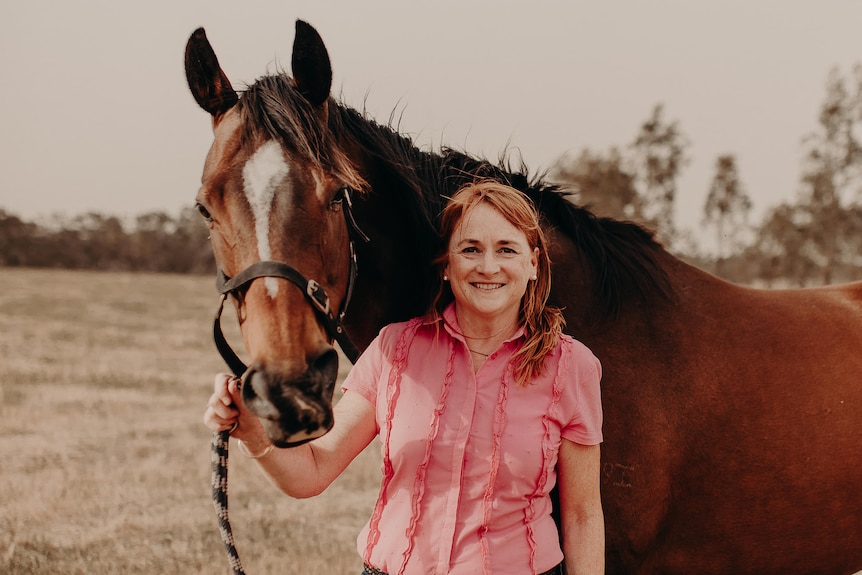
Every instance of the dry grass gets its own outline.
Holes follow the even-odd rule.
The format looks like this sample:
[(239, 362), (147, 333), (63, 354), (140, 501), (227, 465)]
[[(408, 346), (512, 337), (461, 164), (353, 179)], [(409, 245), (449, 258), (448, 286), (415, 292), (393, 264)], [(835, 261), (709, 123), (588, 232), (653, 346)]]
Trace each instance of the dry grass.
[[(12, 574), (229, 573), (209, 496), (209, 431), (200, 423), (214, 373), (225, 369), (210, 340), (211, 318), (217, 301), (211, 277), (4, 269), (0, 304), (0, 452), (0, 572)], [(238, 546), (247, 573), (357, 574), (362, 568), (353, 543), (376, 497), (379, 461), (373, 446), (321, 497), (297, 502), (275, 491), (251, 463), (232, 451), (230, 484), (231, 514)], [(225, 317), (226, 328), (234, 325), (231, 317)]]

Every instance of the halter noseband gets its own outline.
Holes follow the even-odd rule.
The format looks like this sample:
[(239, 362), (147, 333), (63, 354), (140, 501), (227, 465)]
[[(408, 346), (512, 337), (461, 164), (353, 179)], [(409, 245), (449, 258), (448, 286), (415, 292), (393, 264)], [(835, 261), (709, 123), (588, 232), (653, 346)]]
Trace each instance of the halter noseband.
[(370, 239), (358, 226), (353, 216), (350, 189), (346, 187), (339, 189), (335, 201), (343, 200), (343, 210), (348, 231), (350, 256), (347, 290), (337, 315), (332, 309), (329, 298), (324, 289), (317, 281), (305, 278), (301, 273), (288, 264), (276, 261), (257, 261), (231, 279), (219, 270), (217, 277), (217, 288), (222, 295), (214, 321), (213, 334), (217, 349), (236, 376), (240, 376), (246, 371), (247, 367), (230, 346), (222, 332), (220, 320), (225, 301), (229, 295), (243, 288), (256, 279), (262, 277), (279, 277), (289, 281), (301, 289), (322, 323), (330, 339), (337, 341), (345, 356), (354, 364), (360, 353), (349, 338), (342, 324), (349, 303), (351, 299), (358, 270), (358, 264), (354, 243), (355, 237), (367, 243)]

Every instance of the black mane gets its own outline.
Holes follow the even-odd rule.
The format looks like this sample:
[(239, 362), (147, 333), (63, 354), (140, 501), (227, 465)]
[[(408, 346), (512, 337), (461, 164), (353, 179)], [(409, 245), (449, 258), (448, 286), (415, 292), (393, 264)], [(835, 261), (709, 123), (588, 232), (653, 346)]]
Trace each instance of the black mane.
[(669, 297), (672, 291), (668, 278), (658, 259), (663, 250), (650, 231), (635, 223), (599, 217), (573, 202), (574, 193), (544, 180), (544, 175), (531, 176), (523, 163), (515, 170), (502, 160), (497, 164), (448, 148), (436, 153), (419, 150), (412, 140), (388, 126), (382, 126), (351, 108), (341, 105), (332, 107), (337, 111), (337, 120), (331, 119), (329, 124), (335, 133), (342, 131), (391, 170), (390, 179), (398, 182), (398, 187), (415, 199), (412, 217), (413, 225), (424, 227), (429, 261), (436, 255), (438, 218), (447, 199), (466, 183), (488, 178), (501, 181), (527, 194), (546, 219), (570, 236), (589, 262), (593, 276), (593, 283), (603, 317), (610, 318), (617, 315), (624, 300), (629, 297), (644, 299), (654, 296)]
[(439, 244), (437, 234), (439, 216), (445, 203), (461, 186), (479, 179), (492, 178), (503, 182), (527, 194), (551, 224), (565, 231), (584, 255), (591, 268), (596, 299), (605, 317), (615, 317), (626, 298), (668, 297), (673, 291), (659, 258), (663, 251), (651, 232), (634, 223), (598, 217), (573, 202), (573, 194), (545, 181), (543, 176), (531, 176), (523, 164), (514, 169), (501, 160), (499, 165), (449, 148), (434, 152), (421, 151), (412, 140), (391, 127), (381, 125), (354, 109), (329, 100), (328, 126), (322, 126), (315, 111), (299, 93), (287, 75), (279, 74), (260, 79), (243, 94), (239, 104), (245, 111), (246, 131), (260, 130), (283, 143), (287, 149), (323, 169), (334, 172), (346, 182), (360, 188), (368, 185), (344, 151), (344, 143), (348, 142), (362, 149), (385, 174), (388, 189), (396, 190), (407, 209), (405, 216), (414, 232), (421, 261), (430, 262), (436, 257)]

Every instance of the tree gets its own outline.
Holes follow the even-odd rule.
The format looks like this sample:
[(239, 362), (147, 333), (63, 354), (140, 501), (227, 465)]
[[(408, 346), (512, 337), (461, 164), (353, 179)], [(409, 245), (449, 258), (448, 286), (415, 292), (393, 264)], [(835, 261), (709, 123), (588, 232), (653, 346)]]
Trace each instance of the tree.
[(769, 285), (782, 280), (798, 286), (806, 286), (813, 282), (819, 266), (813, 257), (814, 253), (810, 239), (812, 223), (811, 214), (802, 206), (798, 204), (784, 203), (770, 210), (757, 232), (758, 237), (751, 257), (760, 261), (760, 279), (765, 280)]
[(34, 224), (23, 221), (18, 217), (0, 209), (0, 266), (20, 266), (33, 265), (33, 257), (34, 245), (37, 240), (37, 230)]
[(753, 204), (745, 191), (739, 176), (734, 156), (730, 154), (719, 156), (716, 162), (716, 169), (704, 207), (704, 224), (715, 228), (716, 234), (718, 259), (717, 264), (717, 273), (721, 274), (724, 262), (734, 252), (742, 247), (742, 235), (748, 225), (748, 216)]
[(585, 150), (573, 161), (559, 160), (552, 171), (551, 178), (576, 190), (580, 204), (586, 206), (597, 215), (619, 219), (642, 220), (640, 199), (634, 185), (634, 177), (623, 168), (623, 159), (618, 149), (612, 148), (606, 155)]
[(208, 237), (210, 232), (197, 211), (191, 208), (185, 208), (176, 219), (163, 212), (151, 212), (136, 217), (136, 224), (130, 238), (132, 249), (132, 261), (135, 269), (178, 273), (201, 272), (213, 273), (215, 269), (214, 259)]
[(636, 180), (642, 188), (639, 193), (645, 219), (657, 228), (659, 237), (666, 241), (674, 237), (676, 231), (674, 221), (674, 209), (677, 187), (677, 179), (682, 169), (688, 161), (685, 152), (689, 144), (675, 122), (665, 123), (663, 116), (663, 105), (656, 105), (649, 119), (643, 123), (637, 136), (631, 146), (635, 168)]
[(847, 230), (845, 213), (849, 207), (860, 199), (860, 175), (862, 171), (862, 148), (858, 135), (862, 129), (862, 67), (856, 65), (853, 81), (850, 89), (837, 69), (832, 69), (827, 80), (826, 97), (819, 114), (819, 129), (806, 138), (806, 152), (801, 180), (801, 203), (806, 206), (812, 219), (810, 241), (821, 270), (822, 282), (831, 284), (834, 269), (841, 265), (842, 244), (851, 239), (843, 234)]
[(70, 229), (76, 232), (79, 245), (77, 256), (73, 260), (78, 264), (68, 267), (109, 270), (131, 270), (128, 236), (119, 218), (115, 216), (108, 216), (93, 211), (79, 216), (72, 220)]
[(215, 259), (209, 237), (209, 229), (197, 210), (192, 207), (186, 207), (181, 212), (177, 220), (177, 227), (175, 235), (175, 241), (180, 243), (184, 248), (182, 261), (178, 262), (179, 269), (187, 273), (201, 273), (214, 274), (216, 269)]

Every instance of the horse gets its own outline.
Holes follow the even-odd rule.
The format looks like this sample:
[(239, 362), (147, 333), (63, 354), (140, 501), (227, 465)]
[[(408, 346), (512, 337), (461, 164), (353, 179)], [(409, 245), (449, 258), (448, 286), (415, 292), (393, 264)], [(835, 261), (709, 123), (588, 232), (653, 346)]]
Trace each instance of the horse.
[(202, 28), (190, 35), (185, 56), (187, 82), (196, 101), (212, 118), (214, 139), (205, 162), (197, 206), (208, 224), (223, 290), (235, 304), (250, 364), (241, 393), (276, 445), (288, 447), (320, 436), (332, 426), (331, 402), (338, 362), (333, 339), (364, 349), (382, 326), (425, 313), (440, 280), (431, 263), (439, 248), (436, 220), (448, 195), (475, 178), (495, 178), (525, 192), (539, 209), (549, 240), (553, 271), (551, 303), (564, 309), (568, 333), (586, 344), (601, 361), (605, 440), (602, 449), (602, 494), (606, 525), (606, 567), (608, 574), (847, 574), (862, 567), (862, 283), (793, 290), (760, 290), (728, 283), (675, 258), (641, 225), (597, 216), (576, 203), (572, 193), (503, 160), (496, 163), (451, 149), (422, 150), (391, 126), (381, 124), (331, 97), (332, 68), (324, 43), (314, 27), (297, 20), (290, 75), (283, 71), (260, 78), (240, 92), (234, 91)]

